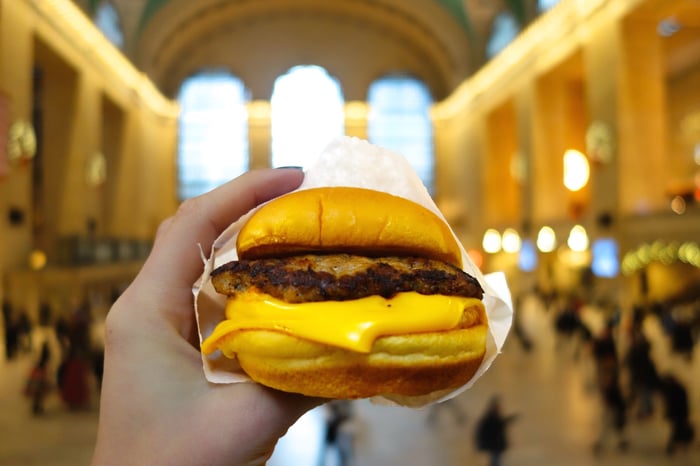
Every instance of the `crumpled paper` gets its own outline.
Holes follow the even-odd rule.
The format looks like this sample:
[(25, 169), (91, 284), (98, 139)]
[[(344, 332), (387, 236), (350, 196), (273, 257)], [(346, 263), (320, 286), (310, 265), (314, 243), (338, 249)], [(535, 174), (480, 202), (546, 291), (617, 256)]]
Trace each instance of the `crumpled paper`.
[[(340, 137), (331, 142), (312, 165), (305, 170), (305, 177), (301, 186), (297, 190), (328, 186), (347, 186), (379, 190), (414, 201), (431, 210), (444, 219), (422, 182), (405, 158), (398, 154), (376, 146), (358, 138)], [(456, 389), (417, 397), (402, 397), (398, 399), (377, 397), (372, 401), (416, 407), (451, 398), (469, 388), (485, 373), (501, 350), (512, 323), (512, 302), (504, 274), (496, 273), (485, 275), (475, 266), (460, 243), (464, 271), (478, 279), (484, 290), (484, 302), (489, 323), (486, 352), (480, 367), (468, 383)], [(200, 342), (212, 333), (217, 324), (225, 318), (225, 306), (226, 298), (215, 291), (210, 279), (210, 273), (214, 268), (238, 258), (235, 246), (238, 233), (255, 209), (229, 226), (214, 242), (209, 257), (204, 257), (204, 270), (199, 280), (194, 284), (195, 306)], [(227, 358), (218, 351), (208, 356), (202, 355), (205, 376), (211, 383), (238, 383), (251, 381), (234, 360)]]

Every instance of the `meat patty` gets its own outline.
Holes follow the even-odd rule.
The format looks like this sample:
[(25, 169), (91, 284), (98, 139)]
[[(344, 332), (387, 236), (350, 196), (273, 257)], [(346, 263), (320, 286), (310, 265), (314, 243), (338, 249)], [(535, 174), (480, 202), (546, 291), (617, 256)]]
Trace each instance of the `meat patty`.
[(400, 292), (414, 291), (426, 295), (438, 294), (443, 295), (482, 298), (483, 290), (475, 278), (456, 267), (440, 261), (415, 257), (368, 257), (345, 254), (309, 255), (228, 262), (212, 271), (212, 282), (217, 292), (230, 296), (253, 288), (289, 303), (350, 300), (375, 295), (389, 298)]

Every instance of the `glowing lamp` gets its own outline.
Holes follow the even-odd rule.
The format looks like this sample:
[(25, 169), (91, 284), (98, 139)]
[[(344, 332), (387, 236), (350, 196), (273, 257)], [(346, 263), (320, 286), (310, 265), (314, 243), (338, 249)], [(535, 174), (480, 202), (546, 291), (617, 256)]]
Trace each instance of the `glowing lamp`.
[(570, 232), (567, 240), (567, 244), (572, 251), (581, 252), (586, 251), (589, 245), (589, 241), (587, 233), (584, 227), (580, 225), (577, 225), (572, 228)]
[(40, 250), (33, 250), (30, 254), (28, 260), (29, 265), (31, 269), (36, 271), (41, 270), (46, 266), (47, 260), (46, 254)]
[(541, 252), (545, 253), (552, 252), (556, 247), (556, 236), (554, 230), (548, 226), (543, 226), (539, 231), (537, 237), (536, 243), (537, 247)]
[(502, 236), (501, 243), (503, 251), (507, 253), (516, 253), (520, 251), (521, 247), (521, 239), (517, 231), (511, 228), (507, 228), (504, 232)]
[(484, 234), (482, 242), (482, 246), (485, 252), (493, 254), (499, 252), (501, 249), (501, 235), (497, 230), (493, 229), (488, 229)]
[(564, 157), (564, 186), (569, 190), (575, 192), (585, 187), (589, 180), (590, 174), (590, 167), (587, 157), (579, 151), (571, 149), (565, 152)]

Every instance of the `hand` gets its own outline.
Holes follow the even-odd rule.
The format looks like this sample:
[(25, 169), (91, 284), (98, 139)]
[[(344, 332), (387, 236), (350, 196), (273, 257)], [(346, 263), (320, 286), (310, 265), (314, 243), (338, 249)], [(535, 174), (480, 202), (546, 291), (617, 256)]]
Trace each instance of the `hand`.
[(105, 364), (97, 442), (92, 465), (236, 465), (263, 464), (271, 454), (277, 441), (304, 412), (319, 404), (320, 400), (275, 391), (253, 383), (218, 385), (209, 383), (204, 377), (194, 316), (192, 285), (202, 273), (203, 265), (197, 244), (208, 252), (216, 237), (232, 222), (258, 204), (296, 188), (303, 178), (302, 172), (294, 169), (252, 171), (205, 195), (184, 202), (174, 217), (163, 222), (158, 231), (152, 252), (135, 280), (114, 305), (108, 314), (105, 333)]

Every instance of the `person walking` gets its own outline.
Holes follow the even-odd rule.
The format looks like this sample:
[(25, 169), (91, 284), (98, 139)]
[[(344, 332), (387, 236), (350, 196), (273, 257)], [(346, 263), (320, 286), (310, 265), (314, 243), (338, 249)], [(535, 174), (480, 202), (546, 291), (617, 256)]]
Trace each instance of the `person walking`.
[(637, 417), (640, 419), (645, 419), (651, 416), (654, 410), (653, 401), (653, 394), (659, 385), (659, 377), (654, 363), (651, 357), (651, 346), (648, 340), (642, 332), (641, 328), (634, 328), (632, 335), (632, 342), (625, 358), (625, 362), (630, 375), (631, 402), (637, 402)]
[(50, 351), (48, 343), (44, 342), (41, 348), (38, 360), (31, 370), (24, 391), (25, 396), (31, 399), (32, 405), (32, 414), (36, 416), (43, 414), (44, 410), (44, 401), (50, 389), (50, 379), (48, 371), (48, 366), (50, 358)]
[(665, 416), (671, 425), (671, 429), (666, 448), (666, 453), (670, 456), (674, 454), (678, 447), (686, 448), (693, 441), (694, 437), (694, 430), (689, 418), (689, 408), (687, 391), (677, 378), (671, 375), (665, 375), (661, 380), (661, 391), (665, 406)]
[(502, 411), (500, 397), (495, 395), (489, 403), (487, 410), (477, 422), (475, 434), (476, 446), (479, 451), (487, 452), (490, 456), (490, 466), (501, 466), (502, 456), (508, 447), (507, 432), (507, 428), (510, 423), (517, 418), (517, 415), (503, 416)]
[(615, 436), (617, 441), (617, 448), (621, 451), (625, 451), (628, 447), (628, 441), (626, 437), (627, 411), (627, 404), (624, 398), (620, 384), (620, 366), (618, 361), (616, 344), (612, 334), (612, 323), (608, 323), (601, 334), (593, 339), (592, 351), (596, 365), (597, 381), (601, 402), (601, 424), (598, 438), (593, 448), (595, 454), (599, 455), (602, 451), (608, 437)]
[(335, 400), (326, 404), (327, 413), (324, 439), (319, 458), (319, 466), (325, 466), (327, 463), (327, 458), (329, 451), (335, 450), (337, 457), (337, 463), (332, 463), (341, 466), (346, 466), (352, 455), (352, 441), (346, 437), (346, 433), (343, 429), (344, 425), (350, 421), (352, 417), (352, 406), (350, 401), (346, 400)]

